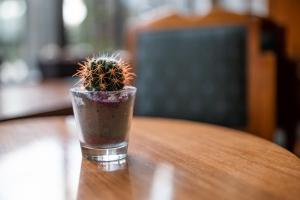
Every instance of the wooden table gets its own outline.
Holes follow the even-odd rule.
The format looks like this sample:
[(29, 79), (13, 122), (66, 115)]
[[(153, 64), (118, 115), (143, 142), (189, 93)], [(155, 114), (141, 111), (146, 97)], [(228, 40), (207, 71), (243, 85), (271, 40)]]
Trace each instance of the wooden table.
[(256, 199), (300, 199), (300, 160), (290, 152), (274, 144), (246, 133), (220, 127), (186, 121), (144, 118), (134, 118), (131, 134), (128, 159), (109, 163), (97, 163), (82, 159), (79, 144), (76, 138), (73, 118), (51, 117), (4, 122), (0, 124), (0, 199), (57, 199), (126, 199), (162, 199), (166, 200), (173, 199)]
[(6, 86), (0, 87), (0, 121), (4, 121), (14, 119), (38, 116), (44, 116), (66, 114), (71, 114), (71, 102), (69, 94), (69, 88), (71, 88), (75, 81), (69, 80), (64, 80), (60, 79), (54, 80), (45, 81), (41, 83), (20, 85)]

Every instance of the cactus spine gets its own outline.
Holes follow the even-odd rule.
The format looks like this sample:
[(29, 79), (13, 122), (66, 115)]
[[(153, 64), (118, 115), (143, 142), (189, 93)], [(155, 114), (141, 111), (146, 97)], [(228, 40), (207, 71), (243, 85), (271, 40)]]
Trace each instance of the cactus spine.
[(102, 56), (98, 57), (88, 58), (86, 60), (79, 64), (80, 68), (75, 75), (80, 77), (80, 82), (82, 83), (86, 90), (93, 91), (117, 91), (122, 89), (126, 85), (128, 85), (135, 75), (131, 71), (131, 67), (125, 62), (121, 59), (117, 59), (113, 56), (110, 57), (106, 56)]

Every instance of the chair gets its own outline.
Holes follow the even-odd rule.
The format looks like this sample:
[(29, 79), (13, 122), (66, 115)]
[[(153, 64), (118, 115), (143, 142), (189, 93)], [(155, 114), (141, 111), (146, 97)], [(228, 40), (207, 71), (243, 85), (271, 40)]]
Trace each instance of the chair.
[(260, 40), (259, 31), (260, 21), (257, 19), (230, 13), (217, 9), (204, 17), (185, 17), (172, 13), (161, 18), (145, 21), (129, 27), (127, 34), (127, 47), (132, 56), (132, 64), (137, 74), (136, 84), (138, 88), (136, 107), (136, 114), (141, 115), (187, 119), (218, 124), (245, 130), (264, 138), (271, 140), (276, 127), (275, 87), (276, 79), (275, 56), (270, 52), (262, 52), (260, 48)]
[(282, 27), (273, 21), (269, 19), (261, 19), (262, 23), (261, 24), (262, 33), (261, 40), (261, 49), (264, 51), (271, 51), (275, 54), (276, 58), (277, 68), (277, 81), (276, 85), (277, 101), (277, 126), (283, 130), (286, 134), (286, 148), (290, 150), (290, 151), (294, 151), (295, 144), (297, 136), (297, 128), (299, 119), (298, 102), (297, 95), (299, 90), (297, 87), (297, 62), (288, 57), (286, 45), (286, 29)]

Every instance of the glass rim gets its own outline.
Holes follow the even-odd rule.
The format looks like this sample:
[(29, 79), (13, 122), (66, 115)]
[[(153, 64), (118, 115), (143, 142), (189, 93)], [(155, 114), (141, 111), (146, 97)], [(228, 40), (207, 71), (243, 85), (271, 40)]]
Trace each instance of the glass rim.
[(135, 93), (137, 90), (137, 88), (133, 86), (127, 85), (125, 86), (120, 90), (112, 91), (91, 91), (84, 89), (83, 88), (79, 86), (70, 88), (69, 91), (72, 93), (76, 93), (93, 94), (97, 93), (106, 94), (115, 94), (123, 92), (131, 92)]

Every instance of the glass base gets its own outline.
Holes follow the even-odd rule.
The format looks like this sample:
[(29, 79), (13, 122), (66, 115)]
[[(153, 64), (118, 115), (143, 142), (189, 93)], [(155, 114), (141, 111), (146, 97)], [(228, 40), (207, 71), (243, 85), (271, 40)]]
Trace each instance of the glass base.
[(122, 159), (113, 161), (105, 162), (99, 162), (97, 163), (98, 168), (102, 170), (103, 171), (108, 172), (112, 172), (126, 169), (127, 167), (127, 162), (126, 158)]
[(127, 142), (123, 142), (120, 146), (108, 148), (99, 148), (91, 146), (89, 146), (85, 144), (81, 144), (82, 153), (83, 157), (88, 159), (89, 160), (99, 161), (103, 161), (105, 162), (118, 160), (126, 158), (127, 154)]

